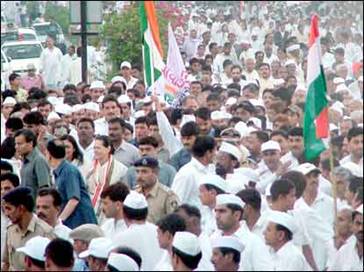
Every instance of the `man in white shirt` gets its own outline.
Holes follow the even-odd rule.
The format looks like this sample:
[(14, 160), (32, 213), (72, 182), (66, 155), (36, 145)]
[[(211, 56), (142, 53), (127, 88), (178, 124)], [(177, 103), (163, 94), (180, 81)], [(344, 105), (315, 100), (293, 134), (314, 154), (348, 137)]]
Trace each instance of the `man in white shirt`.
[(59, 48), (54, 46), (54, 37), (48, 36), (46, 40), (47, 47), (42, 52), (40, 57), (40, 61), (42, 73), (45, 85), (49, 88), (56, 88), (60, 87), (61, 77), (61, 66), (62, 58), (63, 54)]
[[(137, 83), (138, 79), (133, 77), (131, 74), (131, 67), (132, 69), (130, 62), (126, 61), (123, 61), (120, 66), (120, 73), (123, 78), (124, 79), (126, 83), (127, 89), (132, 89), (136, 83)], [(140, 94), (143, 95), (145, 94)]]
[(158, 236), (158, 241), (161, 248), (166, 250), (160, 259), (158, 263), (154, 269), (154, 271), (173, 271), (172, 264), (172, 258), (171, 260), (172, 252), (172, 245), (174, 236), (176, 232), (185, 231), (186, 227), (186, 224), (183, 218), (179, 215), (175, 213), (166, 215), (157, 222), (158, 230), (157, 228)]
[(234, 237), (230, 236), (221, 236), (215, 240), (213, 247), (213, 252), (212, 261), (215, 267), (215, 271), (238, 271), (239, 267), (239, 264), (241, 260), (241, 253), (244, 249), (244, 245), (240, 241), (240, 240)]
[(117, 100), (114, 96), (110, 95), (108, 95), (103, 98), (101, 105), (101, 112), (103, 117), (98, 119), (94, 121), (95, 127), (95, 134), (98, 135), (108, 135), (109, 129), (108, 120), (109, 122), (112, 118), (119, 117), (120, 117), (121, 113), (121, 110)]
[(125, 222), (128, 228), (124, 231), (118, 234), (113, 240), (116, 246), (127, 246), (139, 253), (142, 259), (142, 264), (141, 269), (145, 271), (151, 271), (156, 265), (163, 253), (163, 252), (159, 245), (158, 241), (157, 226), (146, 221), (148, 213), (148, 203), (143, 195), (133, 191), (131, 191), (124, 200), (123, 207), (123, 213)]
[(123, 182), (119, 182), (109, 186), (105, 188), (101, 194), (102, 211), (106, 218), (101, 226), (101, 230), (102, 229), (106, 237), (113, 239), (117, 235), (127, 229), (126, 223), (123, 218), (123, 203), (126, 197), (129, 193), (129, 189)]
[(295, 223), (294, 218), (290, 215), (283, 212), (275, 211), (271, 213), (271, 214), (268, 220), (269, 222), (267, 227), (264, 232), (265, 240), (266, 244), (270, 246), (270, 249), (273, 263), (273, 270), (278, 271), (292, 270), (293, 271), (306, 271), (308, 266), (302, 253), (292, 242), (293, 234), (298, 226)]
[(227, 182), (219, 176), (215, 174), (209, 174), (202, 177), (199, 188), (200, 194), (200, 198), (202, 205), (205, 205), (201, 208), (202, 222), (202, 229), (207, 235), (211, 235), (217, 228), (214, 209), (216, 204), (216, 199), (217, 195), (221, 194), (226, 193), (227, 186)]
[(217, 196), (215, 212), (218, 229), (210, 238), (213, 245), (216, 238), (223, 236), (232, 236), (237, 238), (242, 242), (246, 249), (242, 252), (240, 267), (245, 271), (271, 270), (270, 258), (267, 246), (264, 243), (258, 236), (250, 232), (250, 231), (245, 224), (241, 224), (240, 221), (242, 219), (243, 211), (245, 204), (239, 197), (231, 194), (221, 194)]
[(259, 79), (260, 89), (259, 98), (262, 98), (263, 92), (266, 89), (273, 89), (274, 87), (272, 78), (271, 73), (270, 65), (268, 63), (264, 63), (264, 62), (260, 64), (258, 68), (259, 72)]
[(363, 271), (363, 204), (354, 211), (352, 216), (353, 218), (353, 224), (352, 228), (355, 238), (355, 240), (349, 242), (344, 244), (337, 253), (335, 257), (335, 261), (333, 265), (327, 270), (332, 271)]
[(351, 154), (347, 156), (340, 160), (340, 165), (344, 166), (343, 165), (348, 162), (352, 162), (356, 164), (362, 169), (363, 169), (363, 127), (355, 127), (351, 129), (350, 129), (347, 136), (348, 142), (348, 149), (350, 153)]
[(56, 189), (50, 188), (44, 188), (39, 190), (36, 200), (36, 213), (39, 218), (43, 220), (47, 223), (54, 229), (54, 233), (57, 237), (62, 239), (69, 240), (69, 234), (71, 231), (71, 229), (61, 223), (63, 222), (58, 217), (61, 211), (62, 199), (60, 193)]
[(172, 184), (171, 188), (177, 195), (182, 203), (190, 204), (198, 207), (199, 208), (201, 207), (201, 203), (199, 197), (199, 192), (198, 187), (201, 176), (205, 175), (209, 173), (214, 173), (214, 165), (209, 165), (212, 163), (215, 156), (216, 148), (216, 144), (214, 138), (207, 136), (200, 136), (196, 138), (196, 139), (194, 144), (192, 148), (193, 157), (191, 161), (187, 164), (182, 167), (177, 173)]
[(243, 73), (245, 76), (247, 81), (255, 81), (260, 79), (258, 72), (255, 69), (255, 65), (256, 63), (254, 55), (250, 54), (252, 55), (248, 55), (244, 60), (244, 64), (245, 69), (244, 69)]
[(286, 162), (290, 161), (289, 170), (292, 170), (298, 166), (304, 155), (303, 152), (304, 152), (303, 137), (303, 129), (300, 127), (295, 127), (290, 130), (288, 134), (289, 147), (290, 151), (281, 158), (282, 163), (286, 163)]
[(223, 52), (217, 55), (214, 60), (213, 63), (213, 72), (216, 76), (220, 76), (223, 72), (224, 71), (223, 66), (224, 61), (228, 59), (232, 61), (234, 65), (235, 64), (238, 64), (238, 62), (235, 56), (233, 56), (231, 52), (232, 46), (229, 42), (224, 43)]
[(197, 46), (199, 45), (201, 41), (197, 36), (197, 32), (195, 29), (191, 29), (190, 31), (190, 35), (185, 41), (182, 47), (182, 51), (186, 53), (187, 57), (187, 61), (189, 61), (195, 54), (197, 50)]
[(75, 47), (74, 45), (70, 45), (68, 48), (68, 50), (67, 54), (63, 55), (61, 63), (62, 70), (61, 68), (62, 78), (62, 84), (64, 85), (68, 83), (70, 83), (71, 68), (73, 61), (75, 61), (77, 59), (77, 55), (75, 53)]
[(95, 133), (95, 126), (93, 120), (89, 118), (81, 118), (78, 122), (76, 127), (78, 138), (78, 144), (85, 158), (89, 161), (93, 161), (94, 155)]

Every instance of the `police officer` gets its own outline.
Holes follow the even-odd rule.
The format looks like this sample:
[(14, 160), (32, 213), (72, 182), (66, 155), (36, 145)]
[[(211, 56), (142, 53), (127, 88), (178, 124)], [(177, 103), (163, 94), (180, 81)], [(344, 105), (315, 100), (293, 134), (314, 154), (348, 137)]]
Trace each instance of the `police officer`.
[(177, 208), (179, 204), (179, 200), (176, 194), (169, 188), (158, 181), (159, 168), (159, 164), (157, 160), (151, 157), (146, 156), (138, 160), (134, 165), (136, 167), (137, 177), (137, 182), (136, 191), (144, 195), (148, 203), (148, 207), (149, 211), (147, 220), (150, 222), (155, 223), (160, 219), (167, 214), (171, 213)]

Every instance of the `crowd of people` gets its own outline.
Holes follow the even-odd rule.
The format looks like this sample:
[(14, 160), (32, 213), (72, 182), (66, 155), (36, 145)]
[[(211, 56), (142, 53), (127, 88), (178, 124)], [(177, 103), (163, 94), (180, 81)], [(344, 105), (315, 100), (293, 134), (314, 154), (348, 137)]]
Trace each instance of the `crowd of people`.
[[(73, 69), (75, 47), (69, 46), (68, 55), (62, 56), (50, 36), (41, 58), (43, 70), (40, 75), (31, 65), (25, 78), (14, 73), (9, 76), (10, 87), (1, 93), (1, 254), (2, 270), (53, 271), (266, 271), (270, 270), (313, 271), (363, 271), (363, 259), (363, 8), (359, 2), (316, 2), (306, 1), (296, 4), (277, 2), (252, 2), (232, 8), (218, 6), (212, 8), (205, 2), (194, 5), (179, 3), (184, 13), (189, 15), (188, 23), (174, 29), (187, 70), (190, 87), (177, 108), (171, 106), (161, 96), (147, 95), (148, 89), (143, 80), (142, 65), (125, 60), (120, 65), (120, 72), (109, 82), (95, 80), (88, 84), (81, 82), (81, 70)], [(307, 87), (307, 43), (312, 13), (319, 13), (322, 62), (329, 104), (330, 144), (317, 159), (309, 161), (304, 156), (303, 125)]]

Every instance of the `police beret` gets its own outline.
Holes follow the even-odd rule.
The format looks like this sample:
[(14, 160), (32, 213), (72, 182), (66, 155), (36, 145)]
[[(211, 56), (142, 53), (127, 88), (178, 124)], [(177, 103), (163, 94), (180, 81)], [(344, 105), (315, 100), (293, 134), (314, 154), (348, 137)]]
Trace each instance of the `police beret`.
[(102, 230), (98, 225), (94, 224), (83, 224), (74, 229), (70, 232), (69, 237), (74, 240), (82, 240), (80, 241), (90, 242), (92, 239), (105, 236)]
[(158, 160), (151, 157), (145, 156), (135, 162), (134, 166), (137, 167), (148, 167), (155, 168), (159, 167), (159, 165)]

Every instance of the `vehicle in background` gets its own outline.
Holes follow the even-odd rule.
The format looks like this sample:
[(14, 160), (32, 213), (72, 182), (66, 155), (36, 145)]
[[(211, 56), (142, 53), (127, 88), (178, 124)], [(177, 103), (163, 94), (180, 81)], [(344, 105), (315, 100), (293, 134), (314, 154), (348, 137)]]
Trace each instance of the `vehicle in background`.
[(17, 73), (23, 75), (27, 73), (27, 65), (31, 63), (35, 66), (38, 72), (40, 71), (40, 57), (43, 50), (43, 47), (40, 41), (18, 41), (14, 42), (7, 42), (3, 44), (1, 48), (2, 50), (10, 61), (10, 65), (12, 72)]
[(1, 91), (3, 91), (8, 88), (9, 88), (9, 75), (10, 75), (12, 71), (11, 70), (10, 62), (8, 58), (3, 51), (2, 49), (1, 52)]
[(37, 34), (39, 39), (44, 47), (46, 46), (46, 41), (47, 35), (51, 35), (52, 36), (56, 39), (55, 42), (55, 46), (57, 46), (61, 50), (63, 54), (65, 54), (67, 50), (67, 48), (64, 36), (62, 29), (57, 22), (42, 22), (40, 23), (34, 23), (32, 26), (34, 30), (35, 30)]
[(5, 42), (12, 41), (34, 41), (38, 40), (37, 34), (36, 34), (35, 30), (28, 28), (11, 28), (13, 29), (8, 29), (3, 32), (2, 30), (1, 35), (1, 44), (2, 46)]

